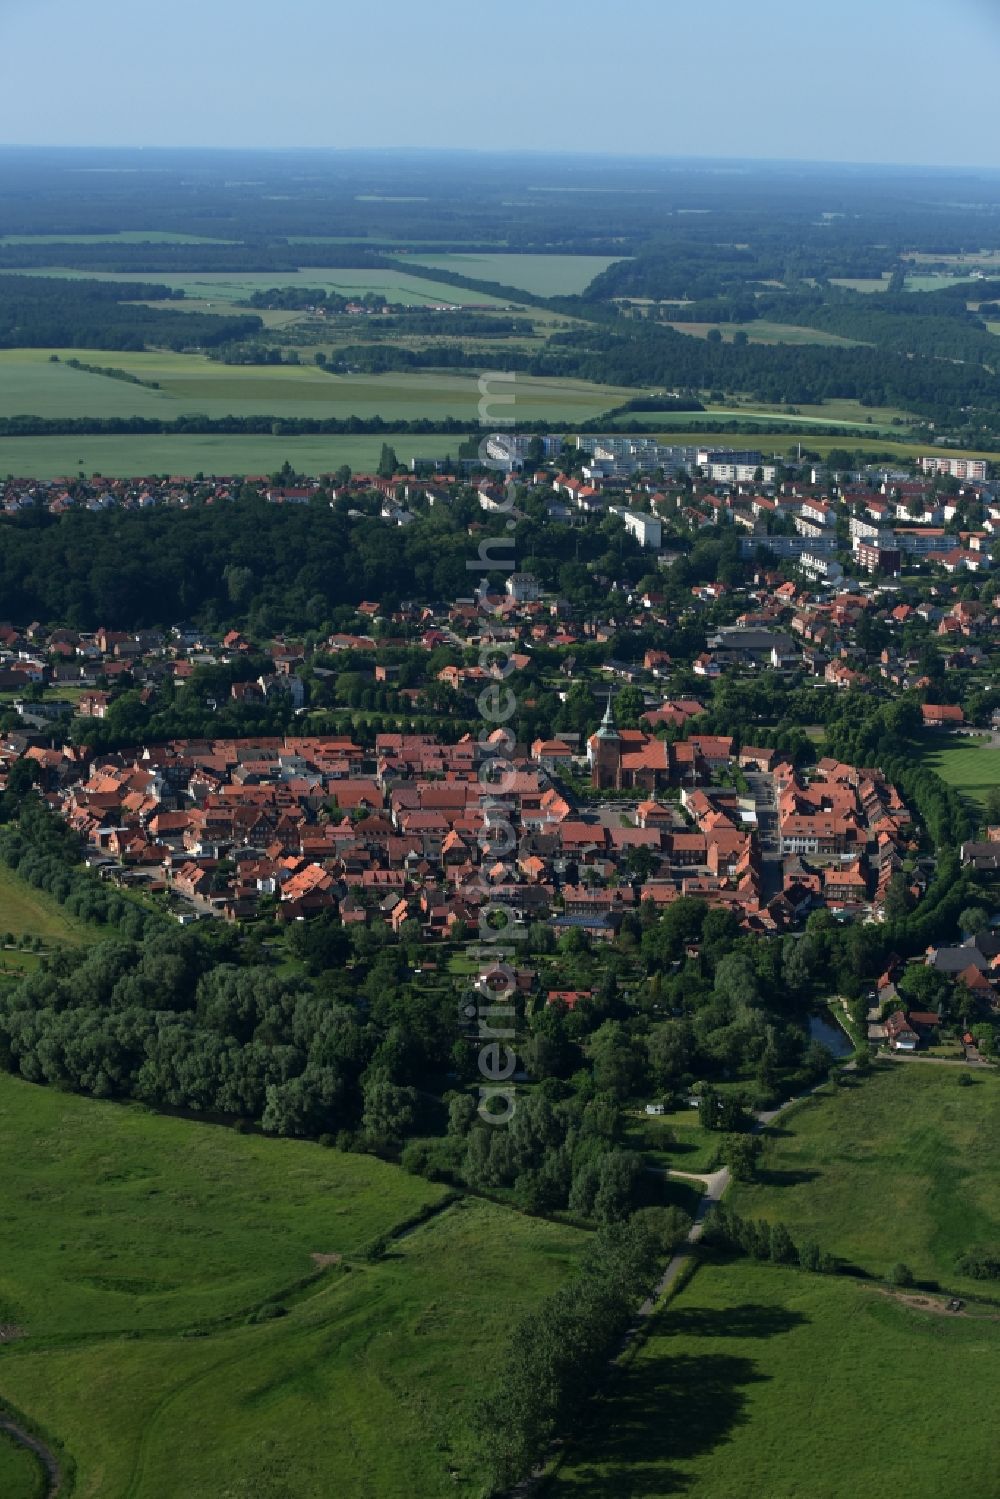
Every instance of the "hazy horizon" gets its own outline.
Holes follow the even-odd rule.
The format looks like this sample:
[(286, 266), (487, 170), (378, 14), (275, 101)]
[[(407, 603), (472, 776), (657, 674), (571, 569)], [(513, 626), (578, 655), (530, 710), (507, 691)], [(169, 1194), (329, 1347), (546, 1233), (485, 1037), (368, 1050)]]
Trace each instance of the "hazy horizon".
[(167, 16), (115, 0), (99, 0), (85, 8), (68, 0), (0, 0), (0, 138), (8, 147), (266, 150), (443, 150), (695, 160), (979, 169), (1000, 166), (990, 80), (1000, 63), (1000, 9), (990, 0), (885, 0), (875, 10), (863, 0), (818, 0), (806, 10), (792, 0), (762, 0), (752, 10), (739, 0), (709, 0), (697, 13), (662, 0), (631, 0), (612, 13), (592, 0), (538, 6), (519, 0), (478, 12), (454, 0), (438, 0), (430, 14), (387, 0), (376, 13), (305, 0), (288, 0), (279, 15), (262, 0), (174, 0)]

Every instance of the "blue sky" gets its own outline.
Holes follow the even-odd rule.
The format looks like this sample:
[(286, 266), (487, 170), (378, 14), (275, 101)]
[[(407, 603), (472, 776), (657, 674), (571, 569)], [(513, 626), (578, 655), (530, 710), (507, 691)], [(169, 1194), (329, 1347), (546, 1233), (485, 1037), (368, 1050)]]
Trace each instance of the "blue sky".
[(487, 0), (376, 0), (348, 5), (339, 0), (0, 0), (0, 144), (525, 148), (635, 153), (1000, 166), (1000, 141), (995, 96), (1000, 57), (1000, 0), (699, 0)]

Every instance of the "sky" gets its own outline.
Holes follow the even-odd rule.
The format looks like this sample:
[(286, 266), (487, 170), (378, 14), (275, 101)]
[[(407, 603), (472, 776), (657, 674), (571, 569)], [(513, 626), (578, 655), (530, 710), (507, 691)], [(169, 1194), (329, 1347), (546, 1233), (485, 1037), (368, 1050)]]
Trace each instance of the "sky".
[(374, 0), (348, 5), (336, 0), (0, 0), (0, 145), (324, 147), (453, 147), (1000, 167), (996, 82), (1000, 69), (1000, 0), (699, 0), (428, 0)]

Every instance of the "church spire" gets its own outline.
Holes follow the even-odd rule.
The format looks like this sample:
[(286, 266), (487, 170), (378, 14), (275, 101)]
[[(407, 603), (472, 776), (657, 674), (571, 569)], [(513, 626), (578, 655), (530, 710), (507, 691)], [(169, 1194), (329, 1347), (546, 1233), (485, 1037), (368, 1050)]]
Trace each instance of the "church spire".
[(598, 738), (605, 740), (618, 740), (619, 736), (615, 722), (612, 706), (612, 693), (609, 689), (605, 712), (598, 733)]

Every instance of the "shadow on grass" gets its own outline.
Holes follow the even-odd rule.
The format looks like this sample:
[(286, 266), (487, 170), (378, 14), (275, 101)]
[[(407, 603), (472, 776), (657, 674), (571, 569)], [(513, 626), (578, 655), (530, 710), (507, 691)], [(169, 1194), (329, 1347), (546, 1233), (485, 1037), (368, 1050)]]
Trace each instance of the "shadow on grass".
[(802, 1314), (774, 1304), (760, 1304), (749, 1302), (722, 1309), (693, 1308), (668, 1311), (661, 1324), (662, 1334), (708, 1337), (754, 1338), (768, 1338), (790, 1331), (809, 1320)]
[(756, 1175), (756, 1181), (763, 1186), (784, 1187), (805, 1184), (819, 1178), (820, 1172), (814, 1169), (780, 1170), (760, 1169)]
[(669, 1352), (657, 1357), (645, 1357), (632, 1367), (609, 1401), (597, 1407), (587, 1436), (553, 1486), (555, 1493), (568, 1499), (645, 1499), (686, 1492), (696, 1480), (673, 1465), (711, 1451), (746, 1421), (744, 1388), (769, 1378), (756, 1372), (752, 1360), (724, 1355), (674, 1355)]

